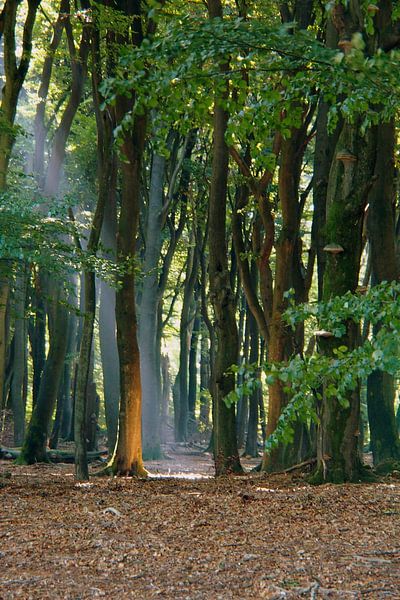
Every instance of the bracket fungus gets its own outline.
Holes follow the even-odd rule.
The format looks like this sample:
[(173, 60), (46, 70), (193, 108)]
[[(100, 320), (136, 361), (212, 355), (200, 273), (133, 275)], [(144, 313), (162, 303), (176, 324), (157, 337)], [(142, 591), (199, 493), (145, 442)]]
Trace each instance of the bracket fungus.
[(315, 337), (326, 338), (330, 338), (334, 337), (334, 334), (332, 332), (325, 330), (319, 330), (315, 331)]
[(328, 243), (323, 249), (323, 251), (327, 252), (333, 255), (336, 255), (341, 253), (344, 252), (344, 248), (340, 245), (335, 243)]
[(336, 159), (341, 161), (344, 165), (356, 162), (357, 161), (357, 157), (347, 150), (343, 149), (336, 154)]
[(347, 39), (343, 39), (338, 42), (338, 46), (343, 53), (344, 51), (344, 54), (347, 54), (352, 50), (353, 46), (351, 41)]

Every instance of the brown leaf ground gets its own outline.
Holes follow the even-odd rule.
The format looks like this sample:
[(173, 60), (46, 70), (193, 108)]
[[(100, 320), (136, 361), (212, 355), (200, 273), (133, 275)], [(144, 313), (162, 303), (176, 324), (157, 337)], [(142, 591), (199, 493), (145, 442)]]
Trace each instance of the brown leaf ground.
[(379, 484), (310, 487), (299, 477), (282, 476), (268, 477), (254, 475), (231, 479), (203, 478), (212, 474), (210, 458), (176, 449), (170, 453), (172, 460), (149, 464), (148, 468), (160, 478), (146, 480), (92, 478), (89, 484), (75, 484), (71, 465), (42, 465), (18, 467), (7, 462), (0, 462), (0, 599), (46, 599), (126, 598), (145, 599), (295, 599), (400, 598), (400, 481), (389, 479)]

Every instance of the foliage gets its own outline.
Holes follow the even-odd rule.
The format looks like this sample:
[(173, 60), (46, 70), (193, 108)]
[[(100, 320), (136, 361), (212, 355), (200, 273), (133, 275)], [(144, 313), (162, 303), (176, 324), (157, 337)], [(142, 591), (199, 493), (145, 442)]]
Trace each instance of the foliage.
[[(325, 354), (318, 349), (310, 356), (296, 355), (287, 363), (264, 363), (263, 368), (266, 381), (269, 385), (279, 382), (283, 387), (289, 400), (280, 417), (275, 431), (266, 441), (266, 451), (271, 450), (280, 443), (290, 443), (293, 439), (294, 429), (293, 424), (299, 420), (305, 422), (311, 420), (318, 422), (322, 399), (322, 395), (340, 403), (344, 407), (348, 407), (348, 394), (358, 386), (361, 379), (367, 378), (373, 371), (378, 370), (395, 375), (400, 371), (399, 339), (400, 333), (400, 284), (384, 282), (370, 289), (366, 295), (347, 293), (340, 297), (336, 297), (326, 302), (311, 304), (295, 305), (294, 298), (290, 296), (290, 305), (284, 315), (287, 324), (294, 329), (300, 324), (309, 321), (323, 330), (333, 335), (335, 347), (332, 348), (332, 355)], [(378, 334), (351, 350), (345, 345), (340, 343), (340, 339), (345, 337), (350, 321), (358, 325), (363, 321), (379, 326)], [(256, 365), (232, 367), (232, 371), (239, 373), (244, 377), (244, 383), (226, 398), (226, 403), (230, 405), (259, 385), (259, 381), (255, 376)]]
[[(330, 126), (334, 127), (340, 114), (351, 120), (361, 114), (364, 118), (363, 129), (382, 120), (388, 120), (397, 110), (400, 89), (396, 75), (400, 56), (397, 50), (386, 53), (378, 49), (372, 56), (366, 55), (364, 38), (358, 33), (353, 36), (351, 51), (345, 54), (336, 49), (330, 49), (317, 39), (313, 31), (298, 31), (293, 23), (279, 27), (271, 26), (262, 19), (246, 20), (239, 18), (209, 20), (196, 13), (171, 19), (160, 37), (144, 40), (141, 48), (122, 48), (117, 75), (104, 83), (103, 92), (107, 102), (113, 103), (117, 95), (131, 96), (135, 90), (134, 112), (138, 113), (157, 108), (162, 110), (164, 122), (172, 123), (184, 132), (195, 124), (210, 122), (214, 93), (221, 92), (221, 100), (231, 116), (229, 140), (248, 139), (249, 133), (259, 132), (260, 139), (273, 128), (288, 136), (290, 128), (299, 124), (305, 102), (313, 103), (321, 96), (331, 105)], [(127, 115), (120, 129), (130, 128), (132, 115)], [(227, 98), (222, 99), (227, 79), (232, 93)], [(221, 64), (226, 75), (221, 76)]]
[(22, 173), (14, 173), (9, 188), (0, 194), (0, 254), (5, 261), (25, 261), (43, 268), (64, 281), (67, 272), (78, 271), (84, 268), (94, 269), (99, 277), (113, 281), (116, 273), (116, 268), (113, 262), (92, 255), (84, 251), (76, 241), (85, 239), (85, 225), (70, 221), (67, 216), (68, 206), (67, 198), (64, 203), (56, 202), (49, 202), (49, 198), (43, 198), (38, 190), (34, 179)]

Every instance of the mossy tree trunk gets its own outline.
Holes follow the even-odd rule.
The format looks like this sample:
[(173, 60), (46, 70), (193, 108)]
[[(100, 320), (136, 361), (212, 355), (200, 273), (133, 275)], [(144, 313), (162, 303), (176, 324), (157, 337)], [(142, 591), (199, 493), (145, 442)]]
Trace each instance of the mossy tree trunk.
[[(395, 227), (395, 171), (394, 166), (395, 144), (395, 126), (393, 121), (373, 128), (372, 135), (376, 136), (376, 160), (373, 185), (369, 197), (369, 206), (367, 219), (371, 258), (371, 281), (374, 286), (383, 281), (391, 282), (399, 278), (399, 270), (396, 254)], [(367, 399), (370, 434), (370, 444), (375, 465), (386, 459), (400, 460), (400, 450), (399, 435), (396, 427), (394, 406), (395, 394), (395, 384), (394, 377), (388, 373), (380, 371), (375, 371), (368, 377), (367, 386)], [(376, 326), (373, 332), (375, 336), (378, 332), (380, 326)]]
[[(229, 151), (225, 139), (228, 120), (228, 114), (222, 105), (222, 101), (216, 96), (214, 105), (213, 132), (213, 150), (209, 213), (209, 268), (210, 296), (214, 310), (216, 347), (212, 389), (213, 401), (213, 446), (216, 476), (234, 472), (242, 472), (237, 448), (235, 406), (226, 406), (225, 397), (235, 388), (234, 374), (227, 374), (229, 368), (237, 362), (238, 352), (238, 338), (235, 311), (234, 299), (230, 283), (227, 255), (226, 226), (227, 190)], [(220, 0), (208, 0), (209, 18), (222, 18), (223, 12)], [(221, 65), (221, 77), (226, 77), (227, 65)], [(229, 92), (226, 83), (225, 99)]]
[[(357, 288), (362, 247), (362, 233), (364, 213), (373, 180), (375, 157), (375, 138), (369, 130), (365, 137), (361, 136), (357, 123), (353, 125), (345, 123), (339, 138), (330, 173), (328, 189), (327, 208), (326, 237), (327, 243), (340, 245), (344, 250), (337, 254), (328, 253), (324, 278), (323, 295), (324, 301), (349, 291), (353, 292)], [(362, 473), (362, 466), (359, 454), (359, 417), (360, 405), (359, 388), (349, 393), (346, 404), (335, 399), (323, 396), (321, 422), (318, 433), (317, 448), (318, 467), (313, 480), (335, 482), (358, 481)], [(351, 351), (359, 342), (358, 326), (349, 323), (346, 335), (340, 339), (332, 338), (320, 341), (321, 351), (331, 356), (337, 346), (346, 345)], [(351, 159), (342, 161), (337, 154), (345, 150)]]

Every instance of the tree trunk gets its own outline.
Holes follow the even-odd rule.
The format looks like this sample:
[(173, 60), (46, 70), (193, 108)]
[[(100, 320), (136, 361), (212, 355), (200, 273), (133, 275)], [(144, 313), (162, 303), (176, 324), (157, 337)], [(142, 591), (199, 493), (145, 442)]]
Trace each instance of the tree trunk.
[[(117, 438), (120, 391), (118, 350), (116, 336), (116, 318), (115, 314), (116, 296), (116, 289), (106, 281), (102, 280), (100, 286), (99, 329), (100, 348), (103, 378), (105, 415), (107, 431), (107, 443), (110, 454), (114, 451)], [(108, 198), (106, 202), (102, 230), (102, 243), (105, 249), (104, 256), (112, 261), (116, 261), (117, 217), (116, 184), (117, 172), (116, 158), (113, 154), (112, 123), (107, 120), (107, 125), (104, 132), (105, 140), (109, 148), (108, 152), (104, 152), (103, 174), (111, 166), (111, 170), (108, 174), (108, 182), (105, 176), (99, 179), (99, 186), (105, 185), (108, 192)]]
[(169, 406), (171, 394), (170, 364), (169, 359), (167, 355), (162, 355), (161, 358), (162, 386), (161, 418), (161, 439), (164, 444), (167, 440), (167, 432), (169, 412)]
[(118, 419), (120, 388), (119, 377), (119, 361), (116, 337), (115, 306), (115, 288), (111, 287), (107, 282), (102, 281), (100, 295), (99, 324), (100, 347), (104, 389), (104, 396), (105, 416), (107, 431), (107, 444), (109, 452), (112, 453), (116, 444), (118, 428)]
[(118, 439), (111, 467), (114, 474), (143, 476), (147, 475), (142, 463), (141, 401), (141, 381), (139, 348), (137, 341), (137, 329), (134, 282), (134, 267), (132, 263), (135, 253), (137, 227), (140, 202), (140, 174), (145, 133), (145, 119), (136, 116), (132, 138), (125, 138), (123, 145), (123, 153), (129, 160), (121, 165), (122, 178), (121, 210), (119, 219), (117, 255), (119, 264), (124, 270), (119, 283), (116, 296), (116, 309), (117, 339), (120, 368), (120, 406)]
[[(258, 455), (258, 449), (259, 399), (259, 392), (258, 388), (255, 388), (250, 395), (248, 400), (249, 404), (248, 424), (247, 429), (246, 444), (244, 452), (246, 456), (257, 457)], [(259, 333), (256, 320), (251, 312), (249, 312), (250, 347), (249, 360), (250, 364), (259, 364), (259, 345), (260, 341), (259, 337)], [(253, 266), (253, 276), (256, 274)]]
[[(299, 129), (293, 129), (290, 137), (282, 142), (278, 184), (279, 188), (279, 196), (282, 212), (282, 229), (276, 245), (276, 264), (272, 312), (268, 350), (268, 361), (272, 363), (287, 360), (293, 352), (293, 334), (285, 323), (282, 317), (287, 305), (285, 294), (294, 284), (299, 266), (297, 254), (301, 248), (298, 242), (300, 223), (299, 185), (302, 159), (304, 153), (307, 130), (306, 120)], [(267, 437), (275, 431), (280, 415), (287, 401), (281, 381), (277, 381), (269, 386), (269, 395), (267, 429)], [(290, 456), (284, 446), (280, 446), (269, 453), (264, 453), (262, 469), (268, 471), (279, 470), (291, 465), (286, 463)]]
[[(0, 279), (0, 407), (1, 409), (5, 408), (6, 396), (5, 398), (6, 368), (8, 322), (7, 315), (7, 310), (10, 287), (9, 286), (8, 274), (6, 275), (1, 274)], [(5, 265), (3, 260), (0, 269), (2, 270)]]
[(200, 368), (200, 412), (199, 421), (203, 428), (208, 429), (210, 421), (210, 404), (209, 399), (210, 375), (209, 346), (208, 337), (206, 333), (206, 328), (204, 324), (201, 325), (201, 345)]
[[(376, 136), (377, 142), (374, 182), (369, 197), (369, 206), (367, 219), (372, 273), (371, 279), (373, 286), (383, 281), (391, 282), (398, 279), (399, 271), (396, 255), (395, 226), (395, 192), (394, 181), (395, 129), (394, 122), (380, 124), (374, 128), (372, 134)], [(395, 381), (392, 375), (379, 371), (375, 371), (368, 377), (367, 386), (367, 399), (370, 434), (370, 444), (375, 465), (386, 459), (400, 459), (400, 444), (395, 419), (394, 401), (395, 397)], [(377, 335), (380, 327), (376, 325), (372, 335)]]
[[(23, 27), (23, 37), (21, 46), (21, 58), (17, 64), (17, 45), (16, 38), (18, 2), (14, 0), (6, 0), (2, 10), (3, 51), (5, 82), (2, 92), (0, 112), (3, 123), (0, 129), (0, 192), (5, 191), (7, 183), (7, 176), (10, 157), (15, 138), (14, 124), (18, 100), (28, 69), (32, 52), (32, 34), (38, 8), (41, 0), (29, 0)], [(9, 273), (11, 266), (9, 261), (2, 259), (0, 263), (0, 407), (4, 406), (4, 399), (6, 356), (7, 324), (6, 314), (9, 294), (10, 290)]]
[[(228, 114), (222, 106), (222, 100), (228, 95), (228, 84), (226, 84), (226, 91), (223, 99), (215, 97), (213, 125), (213, 152), (209, 207), (209, 248), (210, 252), (209, 265), (210, 294), (215, 316), (216, 351), (212, 385), (213, 405), (214, 458), (216, 476), (234, 472), (242, 472), (237, 447), (235, 411), (234, 404), (228, 408), (224, 400), (235, 387), (234, 373), (227, 374), (228, 369), (236, 363), (238, 354), (238, 340), (233, 293), (230, 286), (230, 282), (227, 255), (226, 228), (227, 182), (228, 174), (229, 151), (225, 141), (228, 119)], [(209, 18), (222, 18), (223, 12), (220, 0), (208, 0)], [(226, 77), (227, 65), (220, 65), (221, 77)]]
[(198, 268), (198, 255), (194, 246), (194, 234), (192, 234), (187, 256), (186, 273), (180, 323), (180, 343), (179, 366), (177, 377), (179, 384), (179, 395), (178, 414), (176, 436), (176, 441), (183, 442), (187, 440), (187, 429), (189, 412), (188, 395), (188, 372), (189, 350), (190, 333), (192, 318), (191, 310), (193, 303), (193, 297)]
[(66, 332), (68, 325), (68, 312), (62, 300), (61, 289), (57, 282), (49, 282), (47, 288), (48, 297), (52, 299), (48, 312), (49, 340), (49, 349), (44, 370), (42, 375), (38, 399), (33, 411), (27, 434), (21, 451), (20, 462), (24, 464), (30, 464), (47, 461), (46, 448), (49, 428), (55, 405), (65, 358), (67, 339)]
[[(373, 179), (375, 152), (374, 137), (369, 130), (364, 138), (360, 135), (358, 122), (352, 125), (345, 123), (340, 135), (330, 173), (328, 189), (326, 235), (327, 242), (340, 245), (344, 250), (337, 254), (328, 253), (324, 279), (324, 301), (349, 291), (354, 292), (357, 286), (362, 246), (361, 242), (364, 212)], [(359, 481), (362, 469), (358, 446), (360, 405), (359, 388), (348, 394), (347, 405), (343, 405), (335, 398), (328, 398), (324, 395), (322, 405), (321, 424), (318, 431), (317, 450), (318, 464), (314, 482), (327, 481), (336, 483), (347, 481)], [(359, 337), (358, 326), (349, 323), (346, 336), (339, 339), (333, 338), (320, 341), (321, 350), (330, 356), (334, 356), (333, 350), (342, 344), (351, 350), (357, 346)], [(345, 149), (351, 160), (341, 160), (339, 152)]]
[(197, 358), (198, 342), (200, 331), (200, 327), (201, 321), (199, 311), (197, 305), (198, 299), (195, 299), (196, 307), (196, 312), (193, 324), (190, 341), (189, 364), (188, 402), (189, 420), (194, 428), (195, 427), (196, 419), (197, 382)]
[(32, 318), (33, 323), (30, 329), (30, 338), (32, 357), (33, 371), (32, 394), (32, 403), (34, 408), (36, 404), (40, 386), (40, 382), (46, 359), (46, 308), (43, 293), (43, 275), (39, 268), (34, 275), (34, 287), (32, 297), (32, 310), (34, 314)]
[(143, 453), (148, 460), (157, 459), (161, 457), (160, 438), (160, 415), (161, 399), (159, 351), (157, 340), (159, 310), (158, 312), (159, 298), (159, 274), (158, 270), (162, 244), (162, 222), (163, 192), (165, 173), (165, 158), (154, 153), (152, 166), (146, 229), (145, 237), (146, 243), (141, 294), (139, 329), (139, 341), (141, 365), (143, 409)]
[(24, 389), (25, 375), (27, 360), (27, 323), (25, 315), (27, 293), (28, 275), (27, 265), (21, 262), (18, 266), (18, 270), (15, 282), (14, 307), (15, 314), (14, 331), (14, 348), (13, 375), (11, 388), (12, 398), (12, 405), (14, 425), (14, 444), (18, 447), (22, 445), (25, 433), (25, 414)]
[[(87, 436), (88, 416), (91, 430), (91, 438), (93, 434), (93, 416), (97, 411), (90, 410), (88, 415), (88, 409), (89, 377), (91, 364), (95, 317), (96, 311), (96, 279), (94, 270), (85, 269), (83, 278), (84, 286), (84, 318), (78, 366), (78, 374), (75, 401), (74, 427), (75, 449), (75, 479), (80, 480), (89, 480), (87, 456)], [(101, 79), (100, 54), (100, 48), (98, 38), (98, 32), (93, 31), (93, 71), (92, 76), (93, 90), (96, 118), (98, 125), (98, 171), (99, 179), (104, 178), (103, 182), (99, 185), (99, 191), (96, 208), (93, 216), (87, 248), (87, 253), (91, 256), (96, 257), (101, 233), (106, 203), (109, 196), (108, 187), (112, 165), (104, 169), (104, 163), (109, 157), (105, 155), (109, 148), (109, 141), (103, 134), (103, 115), (100, 108), (98, 87)], [(97, 392), (90, 390), (95, 397)], [(98, 421), (94, 419), (95, 427)]]

